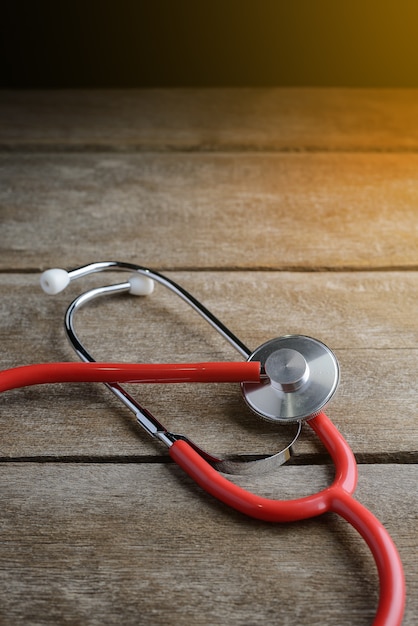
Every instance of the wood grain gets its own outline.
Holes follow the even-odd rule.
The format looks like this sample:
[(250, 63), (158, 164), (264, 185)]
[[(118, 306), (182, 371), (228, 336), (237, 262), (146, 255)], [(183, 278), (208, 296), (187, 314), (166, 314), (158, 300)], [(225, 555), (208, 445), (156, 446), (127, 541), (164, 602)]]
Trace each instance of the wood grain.
[(418, 147), (418, 89), (367, 89), (261, 88), (257, 89), (160, 89), (113, 91), (85, 91), (79, 90), (2, 92), (0, 100), (0, 147), (5, 150), (78, 150), (109, 151), (132, 150), (194, 150), (229, 150), (239, 152), (250, 150), (367, 151), (416, 151)]
[(193, 269), (372, 269), (417, 268), (418, 222), (418, 155), (392, 154), (345, 154), (307, 155), (301, 154), (165, 155), (1, 155), (0, 190), (0, 269), (30, 269), (81, 264), (105, 257), (145, 263), (156, 268)]
[[(90, 626), (118, 623), (122, 615), (124, 624), (217, 624), (270, 623), (308, 625), (368, 625), (372, 620), (378, 585), (375, 566), (363, 542), (345, 522), (331, 515), (305, 522), (281, 525), (260, 523), (243, 517), (207, 497), (174, 466), (99, 464), (53, 464), (9, 464), (2, 467), (0, 482), (5, 505), (0, 513), (2, 532), (1, 566), (2, 602), (0, 613), (1, 623), (28, 624), (82, 623)], [(408, 582), (413, 584), (415, 554), (410, 536), (417, 524), (418, 510), (415, 487), (418, 476), (416, 466), (361, 467), (358, 498), (380, 516), (396, 540), (407, 569)], [(286, 468), (264, 480), (240, 479), (243, 486), (260, 490), (270, 497), (302, 495), (308, 485), (319, 489), (328, 479), (322, 468)], [(413, 624), (418, 608), (416, 596), (410, 595), (404, 624)]]

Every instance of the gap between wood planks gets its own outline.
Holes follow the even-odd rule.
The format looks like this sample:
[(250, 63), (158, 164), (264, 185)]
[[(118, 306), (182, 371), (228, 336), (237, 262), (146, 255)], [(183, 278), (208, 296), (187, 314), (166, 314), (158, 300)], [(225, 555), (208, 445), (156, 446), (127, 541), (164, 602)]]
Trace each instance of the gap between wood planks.
[(183, 153), (212, 154), (231, 154), (235, 152), (250, 154), (282, 154), (296, 153), (319, 154), (339, 153), (362, 154), (372, 153), (377, 154), (418, 154), (417, 146), (354, 146), (316, 146), (312, 145), (300, 146), (280, 146), (245, 144), (223, 144), (219, 142), (212, 144), (166, 144), (158, 146), (141, 142), (136, 144), (114, 143), (93, 144), (85, 143), (38, 143), (34, 142), (24, 143), (17, 142), (0, 142), (0, 153), (27, 153), (31, 154), (38, 153), (47, 154), (51, 153), (68, 154), (80, 153), (87, 154), (117, 153), (128, 154), (147, 153), (152, 154)]
[[(172, 459), (166, 455), (86, 455), (70, 455), (66, 456), (42, 455), (32, 456), (14, 456), (0, 457), (0, 463), (28, 463), (51, 464), (56, 463), (79, 464), (95, 464), (99, 463), (110, 464), (173, 464)], [(410, 465), (418, 464), (418, 451), (402, 451), (389, 453), (365, 453), (355, 454), (357, 465), (382, 465), (389, 464), (402, 465), (406, 464)], [(332, 465), (332, 460), (328, 454), (301, 454), (291, 458), (285, 465), (300, 466), (307, 466)], [(262, 455), (235, 455), (230, 459), (245, 461), (259, 460), (266, 457)], [(224, 458), (229, 461), (229, 455)]]

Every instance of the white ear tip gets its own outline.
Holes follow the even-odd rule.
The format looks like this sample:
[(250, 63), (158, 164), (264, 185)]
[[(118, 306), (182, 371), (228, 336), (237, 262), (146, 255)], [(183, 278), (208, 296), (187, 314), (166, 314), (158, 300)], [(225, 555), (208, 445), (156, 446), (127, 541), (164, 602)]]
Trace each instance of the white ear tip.
[(40, 283), (41, 287), (46, 294), (54, 295), (62, 291), (66, 288), (70, 281), (69, 273), (65, 270), (56, 268), (54, 269), (50, 269), (44, 272), (43, 273), (40, 278)]
[(133, 295), (145, 296), (149, 295), (153, 292), (154, 288), (154, 281), (150, 278), (146, 276), (136, 273), (131, 276), (128, 281), (131, 287), (130, 288), (129, 293)]

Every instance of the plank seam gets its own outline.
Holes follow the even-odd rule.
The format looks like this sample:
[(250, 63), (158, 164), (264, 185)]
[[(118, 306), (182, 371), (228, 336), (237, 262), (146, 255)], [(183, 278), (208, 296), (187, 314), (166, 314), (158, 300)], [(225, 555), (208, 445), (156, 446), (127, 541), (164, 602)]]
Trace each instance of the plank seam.
[[(174, 463), (168, 455), (114, 455), (110, 456), (92, 455), (65, 455), (61, 456), (47, 455), (36, 455), (32, 456), (14, 456), (0, 457), (0, 464), (16, 463), (57, 464), (161, 464), (165, 465)], [(398, 451), (400, 452), (360, 453), (355, 454), (358, 465), (418, 465), (418, 451)], [(293, 456), (285, 465), (290, 466), (317, 466), (322, 465), (333, 466), (332, 462), (329, 456), (325, 454), (306, 454)], [(234, 455), (232, 460), (250, 461), (262, 459), (264, 455)], [(226, 459), (230, 458), (226, 455)]]
[(148, 144), (127, 144), (63, 143), (24, 143), (2, 142), (0, 146), (0, 153), (31, 154), (39, 152), (44, 154), (55, 153), (69, 154), (82, 153), (91, 154), (95, 153), (152, 154), (217, 154), (229, 154), (236, 153), (248, 155), (252, 153), (257, 154), (328, 154), (332, 153), (365, 154), (418, 154), (418, 146), (332, 146), (328, 147), (322, 146), (284, 146), (233, 144), (192, 144), (180, 146), (176, 144), (165, 144), (158, 147)]

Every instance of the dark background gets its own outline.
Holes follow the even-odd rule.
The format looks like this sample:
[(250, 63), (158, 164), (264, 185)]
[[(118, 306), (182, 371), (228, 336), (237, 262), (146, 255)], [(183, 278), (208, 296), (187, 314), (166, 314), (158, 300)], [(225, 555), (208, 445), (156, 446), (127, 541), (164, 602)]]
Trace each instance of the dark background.
[(275, 86), (418, 87), (418, 0), (151, 0), (89, 1), (5, 0), (0, 15), (1, 88), (149, 87), (168, 86)]

